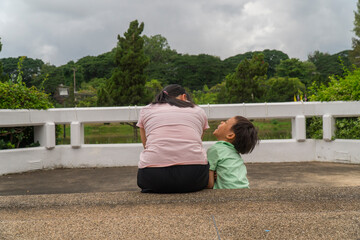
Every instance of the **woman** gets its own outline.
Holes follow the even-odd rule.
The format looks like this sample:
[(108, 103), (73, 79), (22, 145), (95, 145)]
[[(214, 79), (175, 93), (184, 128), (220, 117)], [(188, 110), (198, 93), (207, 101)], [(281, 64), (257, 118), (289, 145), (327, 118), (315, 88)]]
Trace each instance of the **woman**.
[(138, 167), (137, 183), (143, 192), (169, 193), (176, 192), (191, 192), (200, 190), (206, 188), (208, 181), (209, 166), (206, 157), (206, 152), (202, 145), (202, 138), (204, 130), (209, 128), (207, 118), (204, 111), (193, 103), (184, 89), (180, 85), (174, 84), (166, 87), (155, 97), (155, 101), (145, 107), (141, 110), (139, 120), (137, 125), (140, 129), (140, 134), (144, 149), (140, 156)]

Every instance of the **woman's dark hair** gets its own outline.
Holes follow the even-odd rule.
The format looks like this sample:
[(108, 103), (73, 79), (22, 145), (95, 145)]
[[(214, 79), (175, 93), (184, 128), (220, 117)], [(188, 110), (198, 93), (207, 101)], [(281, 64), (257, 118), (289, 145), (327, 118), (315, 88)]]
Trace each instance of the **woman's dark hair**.
[(237, 151), (242, 154), (244, 154), (251, 153), (255, 147), (258, 143), (259, 139), (258, 138), (257, 131), (253, 124), (246, 118), (241, 116), (235, 116), (236, 122), (232, 127), (231, 129), (234, 133), (235, 134), (235, 138), (232, 143)]
[[(152, 104), (156, 104), (167, 103), (171, 105), (183, 108), (188, 107), (194, 107), (195, 105), (192, 101), (191, 97), (189, 95), (182, 86), (181, 86), (177, 84), (173, 84), (166, 86), (161, 92), (157, 94)], [(182, 95), (186, 93), (187, 101), (183, 101), (176, 98), (180, 95)]]

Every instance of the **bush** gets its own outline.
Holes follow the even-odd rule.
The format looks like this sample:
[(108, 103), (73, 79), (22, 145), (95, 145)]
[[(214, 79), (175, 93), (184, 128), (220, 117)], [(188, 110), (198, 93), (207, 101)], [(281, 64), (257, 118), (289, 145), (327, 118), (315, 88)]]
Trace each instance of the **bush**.
[(36, 87), (27, 88), (24, 83), (16, 83), (14, 84), (9, 82), (3, 83), (0, 82), (0, 109), (47, 109), (53, 107), (52, 103), (49, 100), (48, 95), (43, 92), (36, 89)]
[(322, 118), (318, 117), (314, 117), (306, 119), (306, 136), (307, 138), (316, 139), (322, 139), (323, 137), (323, 126), (322, 128), (323, 123)]
[[(314, 85), (311, 90), (314, 93), (308, 98), (312, 101), (360, 101), (360, 69), (354, 66), (352, 71), (351, 71), (342, 65), (345, 73), (343, 77), (335, 76), (330, 76), (330, 82), (328, 86), (322, 85), (318, 88)], [(336, 127), (335, 138), (348, 139), (360, 139), (360, 117), (354, 118), (340, 118), (336, 119)], [(316, 120), (312, 119), (314, 120), (310, 120), (309, 125), (307, 131), (308, 136), (315, 139), (322, 138), (322, 129), (321, 132), (318, 128), (322, 128), (322, 120)]]
[[(21, 70), (22, 62), (24, 59), (23, 57), (19, 59), (18, 70), (18, 75), (16, 84), (10, 81), (4, 83), (0, 82), (0, 109), (47, 109), (53, 107), (52, 103), (51, 103), (47, 94), (33, 87), (28, 88), (22, 81), (22, 74)], [(38, 143), (34, 143), (33, 131), (33, 127), (15, 127), (13, 128), (0, 128), (0, 149), (6, 149), (24, 147), (29, 147), (39, 145)]]
[(336, 119), (336, 132), (335, 134), (336, 138), (341, 139), (360, 139), (360, 117), (355, 117), (353, 118), (340, 118)]

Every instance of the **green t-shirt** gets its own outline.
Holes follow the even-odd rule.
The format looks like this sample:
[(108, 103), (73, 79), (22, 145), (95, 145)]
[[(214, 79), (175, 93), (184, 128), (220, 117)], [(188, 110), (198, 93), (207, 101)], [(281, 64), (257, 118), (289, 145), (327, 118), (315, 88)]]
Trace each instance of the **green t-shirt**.
[(210, 170), (217, 171), (217, 179), (214, 184), (214, 189), (230, 189), (249, 188), (249, 183), (247, 177), (247, 170), (243, 160), (240, 155), (232, 144), (225, 141), (218, 141), (212, 146), (207, 150), (207, 155), (208, 161), (210, 165)]

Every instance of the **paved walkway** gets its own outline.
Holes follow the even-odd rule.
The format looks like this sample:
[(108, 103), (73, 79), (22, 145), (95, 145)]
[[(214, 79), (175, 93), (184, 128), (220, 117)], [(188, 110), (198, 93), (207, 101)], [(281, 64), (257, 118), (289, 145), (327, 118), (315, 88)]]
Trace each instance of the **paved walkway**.
[(360, 165), (311, 162), (313, 163), (289, 163), (247, 164), (249, 181), (251, 185), (251, 190), (205, 190), (196, 193), (182, 194), (141, 194), (136, 185), (136, 167), (90, 169), (62, 169), (0, 176), (0, 239), (360, 239)]

